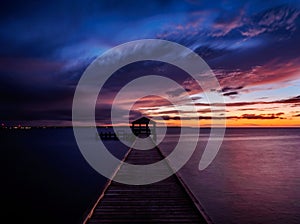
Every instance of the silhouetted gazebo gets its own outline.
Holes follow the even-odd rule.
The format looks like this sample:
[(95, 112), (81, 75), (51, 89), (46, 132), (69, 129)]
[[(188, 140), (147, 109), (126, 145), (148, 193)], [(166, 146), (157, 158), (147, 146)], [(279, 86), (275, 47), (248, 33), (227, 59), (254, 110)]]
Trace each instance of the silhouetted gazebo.
[(132, 124), (131, 128), (133, 133), (137, 136), (141, 135), (145, 135), (148, 136), (152, 134), (153, 135), (153, 139), (156, 140), (156, 122), (146, 117), (142, 117), (132, 122)]

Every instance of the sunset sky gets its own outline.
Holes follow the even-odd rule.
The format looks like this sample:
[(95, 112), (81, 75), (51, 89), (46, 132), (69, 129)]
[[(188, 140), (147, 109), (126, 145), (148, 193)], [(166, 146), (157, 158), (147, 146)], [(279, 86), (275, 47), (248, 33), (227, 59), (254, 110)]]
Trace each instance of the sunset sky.
[[(76, 85), (82, 74), (90, 63), (108, 49), (126, 42), (146, 38), (157, 38), (176, 42), (191, 49), (202, 57), (214, 72), (221, 86), (218, 91), (223, 94), (226, 104), (226, 112), (219, 115), (225, 117), (228, 126), (300, 126), (300, 1), (202, 1), (198, 0), (174, 1), (169, 0), (153, 1), (63, 1), (10, 1), (1, 5), (0, 54), (0, 90), (1, 104), (0, 123), (7, 125), (71, 125), (72, 116), (72, 102)], [(205, 94), (191, 83), (187, 74), (170, 65), (158, 63), (141, 62), (127, 66), (113, 75), (100, 94), (97, 106), (96, 120), (99, 125), (105, 125), (110, 123), (109, 113), (114, 95), (128, 82), (145, 74), (161, 75), (172, 79), (181, 84), (195, 101), (199, 114), (191, 114), (186, 111), (181, 118), (186, 126), (194, 126), (196, 117), (200, 119), (200, 125), (208, 125), (212, 116)], [(167, 100), (168, 96), (178, 102), (184, 99), (181, 92), (171, 86), (158, 94), (164, 95), (165, 99), (153, 96), (144, 97), (136, 103), (130, 115), (132, 119), (145, 115), (152, 117), (161, 116), (169, 125), (178, 125), (178, 114)], [(126, 103), (134, 102), (133, 95), (128, 94), (127, 101), (116, 105), (121, 112)], [(125, 51), (121, 53), (124, 58), (129, 53)]]

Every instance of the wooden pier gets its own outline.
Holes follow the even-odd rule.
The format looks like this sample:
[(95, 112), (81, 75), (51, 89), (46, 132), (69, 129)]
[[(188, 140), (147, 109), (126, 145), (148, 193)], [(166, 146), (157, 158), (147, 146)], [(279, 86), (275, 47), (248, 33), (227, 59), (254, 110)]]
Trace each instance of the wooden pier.
[[(159, 182), (147, 185), (131, 185), (121, 184), (110, 180), (107, 184), (99, 198), (86, 217), (83, 223), (211, 223), (196, 200), (177, 175), (172, 176)], [(160, 149), (154, 146), (154, 143), (149, 141), (149, 144), (153, 144), (153, 148), (149, 150), (142, 150), (130, 149), (124, 159), (127, 163), (136, 164), (148, 164), (156, 162), (163, 159)], [(130, 178), (130, 173), (126, 172), (125, 166), (120, 165), (114, 174), (113, 178), (119, 175), (125, 175)]]

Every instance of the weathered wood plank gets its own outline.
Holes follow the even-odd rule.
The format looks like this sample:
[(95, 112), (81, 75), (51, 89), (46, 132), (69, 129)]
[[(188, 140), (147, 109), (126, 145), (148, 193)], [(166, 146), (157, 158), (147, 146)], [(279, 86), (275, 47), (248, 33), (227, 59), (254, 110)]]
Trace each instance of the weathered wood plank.
[[(203, 217), (176, 175), (172, 176), (159, 182), (147, 185), (128, 185), (110, 181), (101, 196), (92, 210), (89, 214), (84, 223), (208, 223), (206, 219)], [(138, 150), (132, 149), (127, 155), (125, 160), (127, 163), (138, 164), (150, 164), (162, 160), (163, 157), (158, 148), (154, 147), (149, 150)], [(115, 175), (122, 175), (122, 177), (131, 178), (136, 177), (134, 173), (129, 173), (121, 165)], [(159, 172), (165, 172), (158, 169), (158, 175), (163, 175)], [(150, 142), (149, 144), (154, 144)]]

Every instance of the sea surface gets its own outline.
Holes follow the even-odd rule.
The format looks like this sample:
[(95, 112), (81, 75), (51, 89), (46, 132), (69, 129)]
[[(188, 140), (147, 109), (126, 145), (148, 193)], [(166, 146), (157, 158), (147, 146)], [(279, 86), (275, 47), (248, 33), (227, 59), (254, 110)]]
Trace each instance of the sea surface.
[[(191, 158), (179, 173), (214, 223), (218, 224), (229, 223), (270, 223), (275, 224), (300, 223), (300, 129), (294, 128), (232, 128), (226, 130), (225, 138), (215, 159), (205, 170), (199, 172), (198, 165), (210, 133), (210, 129), (201, 129), (199, 140), (192, 134), (185, 134), (183, 140), (189, 143), (197, 140), (197, 146)], [(1, 188), (2, 198), (1, 203), (5, 208), (1, 213), (12, 221), (23, 220), (23, 222), (40, 223), (80, 223), (87, 211), (97, 198), (107, 180), (90, 167), (81, 154), (78, 148), (71, 128), (60, 128), (57, 129), (0, 130), (1, 170)], [(170, 153), (176, 145), (180, 134), (179, 129), (169, 129), (164, 139), (159, 146), (164, 152)], [(129, 148), (118, 141), (104, 141), (112, 154), (121, 159)], [(96, 135), (90, 137), (87, 141), (99, 141)]]
[[(266, 128), (232, 128), (227, 130), (221, 147), (216, 157), (210, 165), (204, 171), (199, 171), (198, 167), (201, 156), (207, 143), (209, 134), (208, 130), (200, 131), (200, 139), (192, 157), (179, 173), (197, 198), (201, 203), (206, 212), (215, 224), (232, 223), (242, 223), (261, 224), (265, 223), (280, 224), (291, 223), (300, 224), (300, 129)], [(176, 142), (179, 135), (174, 133), (165, 141), (161, 144), (160, 148), (167, 152), (171, 150)], [(187, 144), (195, 141), (197, 136), (187, 135), (184, 140)]]

